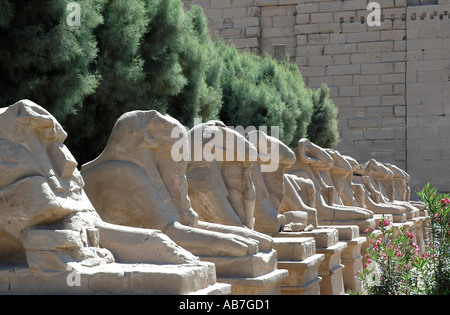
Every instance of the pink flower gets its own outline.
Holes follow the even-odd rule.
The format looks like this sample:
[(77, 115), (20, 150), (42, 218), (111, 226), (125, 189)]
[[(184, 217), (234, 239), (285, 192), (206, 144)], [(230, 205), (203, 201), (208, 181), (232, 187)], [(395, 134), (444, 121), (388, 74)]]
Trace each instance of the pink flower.
[(396, 255), (397, 257), (401, 257), (401, 253), (399, 251)]
[(372, 261), (369, 259), (367, 259), (367, 263), (370, 264)]
[(385, 227), (390, 225), (390, 220), (386, 218), (382, 218), (384, 219), (380, 221), (379, 224), (380, 227), (384, 225)]

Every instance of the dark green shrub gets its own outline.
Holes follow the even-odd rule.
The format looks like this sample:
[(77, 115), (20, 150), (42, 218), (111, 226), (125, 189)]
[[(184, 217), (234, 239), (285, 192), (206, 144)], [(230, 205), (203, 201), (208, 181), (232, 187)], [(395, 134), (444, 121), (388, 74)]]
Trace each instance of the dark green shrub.
[(304, 83), (297, 66), (287, 62), (280, 63), (268, 56), (261, 57), (248, 52), (239, 53), (235, 47), (221, 42), (213, 43), (209, 35), (206, 18), (202, 9), (196, 6), (185, 12), (181, 0), (83, 0), (77, 1), (81, 8), (81, 26), (68, 26), (67, 21), (69, 0), (28, 1), (22, 0), (14, 1), (0, 0), (0, 107), (8, 106), (23, 98), (28, 98), (45, 107), (61, 122), (69, 134), (66, 143), (80, 164), (95, 158), (103, 149), (116, 120), (126, 111), (154, 109), (172, 116), (188, 127), (192, 127), (196, 116), (206, 120), (221, 119), (229, 126), (268, 126), (279, 126), (280, 140), (294, 147), (300, 138), (309, 136), (312, 141), (322, 146), (333, 146), (337, 141), (336, 109), (329, 98), (326, 86), (313, 93)]
[(70, 136), (66, 142), (80, 163), (86, 162), (96, 157), (103, 150), (115, 122), (119, 116), (130, 110), (147, 108), (145, 76), (143, 69), (144, 62), (139, 53), (142, 42), (148, 23), (147, 11), (142, 0), (108, 0), (102, 12), (105, 22), (95, 30), (95, 35), (98, 41), (99, 54), (95, 68), (101, 79), (95, 93), (86, 98), (82, 105), (78, 109), (77, 113), (69, 116), (64, 122), (64, 126)]
[(103, 21), (100, 12), (103, 5), (102, 1), (84, 0), (77, 1), (81, 8), (81, 26), (68, 26), (67, 21), (68, 12), (67, 5), (70, 1), (53, 1), (21, 0), (11, 1), (1, 0), (0, 8), (0, 107), (8, 106), (22, 99), (28, 98), (48, 109), (57, 119), (61, 120), (76, 110), (76, 106), (82, 103), (85, 97), (93, 93), (97, 87), (99, 78), (91, 67), (97, 55), (98, 50), (93, 30)]
[(184, 32), (181, 38), (181, 43), (182, 47), (179, 52), (179, 58), (183, 74), (187, 81), (187, 83), (179, 94), (170, 98), (168, 106), (167, 113), (176, 118), (183, 124), (187, 126), (192, 127), (194, 123), (194, 118), (201, 117), (206, 120), (217, 118), (221, 105), (221, 91), (219, 79), (221, 73), (222, 63), (218, 56), (213, 43), (209, 35), (206, 18), (204, 14), (203, 9), (197, 6), (193, 6), (190, 10), (186, 12)]
[[(186, 13), (180, 0), (108, 0), (103, 11), (104, 23), (94, 31), (98, 41), (99, 55), (95, 68), (101, 78), (100, 83), (94, 94), (87, 98), (77, 112), (66, 119), (64, 126), (71, 136), (67, 142), (68, 147), (72, 150), (80, 163), (86, 162), (96, 157), (103, 150), (115, 122), (123, 113), (133, 110), (146, 110), (153, 109), (172, 115), (185, 125), (192, 126), (195, 117), (199, 115), (208, 119), (216, 118), (221, 105), (221, 90), (216, 76), (220, 75), (221, 64), (207, 30), (206, 19), (201, 9), (197, 7)], [(207, 76), (207, 72), (215, 74)]]
[(217, 46), (224, 61), (224, 72), (222, 76), (223, 104), (220, 117), (227, 125), (248, 127), (253, 126), (257, 128), (261, 126), (267, 126), (270, 133), (270, 126), (279, 126), (280, 140), (287, 144), (296, 144), (300, 138), (307, 136), (306, 131), (311, 119), (313, 106), (311, 98), (311, 92), (305, 85), (297, 66), (286, 62), (279, 63), (269, 56), (260, 57), (248, 52), (238, 52), (234, 46), (218, 42)]
[(309, 140), (322, 147), (327, 148), (335, 147), (339, 140), (337, 115), (339, 111), (330, 98), (328, 87), (323, 83), (322, 86), (314, 92), (312, 97), (314, 106), (314, 110), (310, 125), (309, 124), (307, 132)]

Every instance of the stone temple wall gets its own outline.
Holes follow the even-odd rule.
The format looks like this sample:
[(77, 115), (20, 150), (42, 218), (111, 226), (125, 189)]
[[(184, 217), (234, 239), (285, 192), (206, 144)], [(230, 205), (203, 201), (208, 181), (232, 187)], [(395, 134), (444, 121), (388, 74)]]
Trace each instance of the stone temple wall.
[(366, 8), (370, 0), (333, 0), (329, 1), (309, 0), (184, 0), (187, 7), (194, 4), (204, 8), (212, 38), (230, 40), (240, 49), (248, 49), (257, 54), (273, 54), (275, 45), (283, 44), (292, 61), (296, 61), (308, 87), (317, 88), (324, 82), (329, 86), (332, 99), (339, 109), (339, 125), (341, 141), (336, 149), (363, 162), (373, 158), (383, 162), (393, 163), (407, 171), (411, 176), (410, 186), (413, 190), (431, 180), (441, 191), (450, 191), (450, 121), (448, 116), (450, 109), (450, 0), (379, 0), (381, 11), (381, 26), (368, 26), (367, 19), (369, 12)]

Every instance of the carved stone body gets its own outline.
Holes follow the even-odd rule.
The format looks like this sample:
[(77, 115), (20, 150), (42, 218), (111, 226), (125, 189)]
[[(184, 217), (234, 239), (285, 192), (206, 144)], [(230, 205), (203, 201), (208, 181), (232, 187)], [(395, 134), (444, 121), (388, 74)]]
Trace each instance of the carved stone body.
[(167, 115), (162, 115), (155, 111), (133, 111), (125, 114), (118, 119), (104, 151), (98, 158), (82, 166), (82, 174), (86, 182), (86, 191), (103, 220), (118, 224), (157, 229), (162, 231), (178, 244), (196, 255), (205, 256), (240, 256), (257, 253), (261, 249), (270, 249), (272, 245), (270, 237), (239, 227), (230, 227), (198, 220), (198, 213), (192, 208), (188, 192), (188, 185), (186, 177), (187, 162), (173, 154), (183, 154), (183, 152), (173, 152), (172, 148), (177, 139), (171, 136), (174, 131), (182, 137), (177, 140), (187, 140), (187, 131), (178, 121)]
[[(84, 191), (84, 181), (77, 168), (77, 163), (64, 143), (67, 134), (53, 116), (40, 106), (28, 100), (23, 100), (7, 108), (0, 109), (0, 256), (2, 285), (0, 289), (1, 293), (38, 293), (43, 294), (74, 293), (92, 294), (100, 292), (107, 293), (151, 293), (182, 294), (205, 289), (216, 282), (214, 264), (202, 262), (191, 253), (176, 244), (160, 231), (152, 229), (142, 229), (106, 223), (99, 216)], [(69, 285), (70, 269), (77, 273), (80, 282), (74, 286)], [(211, 290), (218, 292), (230, 292), (230, 287), (221, 285)], [(184, 285), (179, 279), (187, 280), (193, 276), (197, 278), (196, 283)], [(162, 274), (168, 275), (164, 283), (160, 282)], [(141, 264), (139, 268), (134, 268), (137, 263)], [(182, 267), (174, 270), (175, 265)]]
[(288, 170), (288, 172), (297, 176), (309, 179), (313, 182), (316, 190), (316, 205), (319, 224), (326, 225), (358, 225), (362, 231), (369, 227), (373, 227), (374, 223), (372, 211), (363, 208), (352, 206), (344, 206), (341, 201), (333, 185), (329, 171), (334, 164), (334, 160), (325, 150), (305, 139), (301, 139), (297, 147), (294, 151), (296, 155), (296, 161)]

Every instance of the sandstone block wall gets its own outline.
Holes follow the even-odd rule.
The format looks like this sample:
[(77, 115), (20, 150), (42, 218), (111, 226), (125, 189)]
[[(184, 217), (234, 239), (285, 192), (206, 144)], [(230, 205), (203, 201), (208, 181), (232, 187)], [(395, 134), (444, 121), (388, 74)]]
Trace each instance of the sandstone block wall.
[[(440, 189), (450, 191), (450, 5), (448, 0), (446, 4), (417, 7), (407, 7), (408, 18), (407, 23), (408, 38), (407, 43), (407, 122), (408, 130), (407, 145), (408, 153), (407, 168), (409, 173), (414, 177), (411, 183), (415, 185), (421, 185), (420, 180), (426, 180), (433, 181)], [(416, 187), (411, 185), (411, 189)]]
[(430, 180), (442, 191), (450, 191), (450, 123), (448, 115), (450, 110), (449, 86), (450, 68), (450, 0), (438, 0), (419, 1), (413, 0), (378, 0), (381, 10), (381, 26), (368, 26), (366, 19), (369, 13), (366, 8), (370, 0), (184, 0), (186, 5), (195, 4), (204, 7), (212, 37), (231, 41), (240, 49), (249, 49), (258, 54), (273, 53), (273, 45), (284, 44), (291, 60), (296, 62), (308, 86), (315, 89), (324, 82), (329, 86), (332, 99), (339, 108), (339, 126), (342, 140), (336, 149), (363, 162), (371, 158), (392, 163), (406, 170), (411, 176), (412, 190)]
[(319, 1), (306, 2), (297, 5), (297, 22), (296, 29), (298, 41), (296, 59), (308, 85), (313, 88), (319, 86), (324, 82), (328, 84), (332, 99), (339, 108), (339, 125), (342, 140), (337, 149), (344, 154), (350, 155), (361, 161), (373, 158), (383, 161), (390, 161), (402, 168), (406, 168), (406, 112), (405, 107), (406, 75), (405, 71), (406, 41), (405, 1), (383, 0), (379, 2), (383, 11), (380, 27), (369, 27), (366, 22), (366, 18), (369, 13), (366, 9), (368, 1), (363, 0), (325, 2)]

